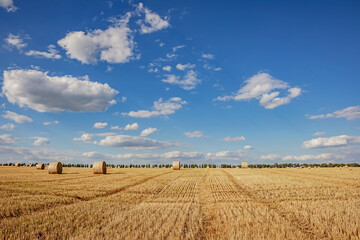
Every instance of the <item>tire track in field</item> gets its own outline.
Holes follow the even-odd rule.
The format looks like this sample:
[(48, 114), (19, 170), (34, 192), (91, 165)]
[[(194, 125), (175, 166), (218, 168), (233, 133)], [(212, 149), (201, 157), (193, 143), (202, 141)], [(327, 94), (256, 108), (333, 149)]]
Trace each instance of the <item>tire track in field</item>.
[(267, 200), (255, 195), (253, 192), (243, 187), (234, 176), (230, 173), (222, 169), (220, 170), (225, 173), (225, 174), (238, 190), (238, 191), (247, 196), (251, 199), (256, 202), (264, 205), (268, 208), (276, 212), (278, 215), (292, 223), (296, 228), (300, 229), (303, 233), (307, 235), (309, 239), (326, 239), (326, 235), (317, 233), (309, 224), (306, 220), (304, 220), (300, 219), (293, 215), (290, 214), (293, 212), (288, 212), (284, 210), (277, 206), (275, 202), (271, 201), (267, 201)]
[(211, 188), (209, 181), (209, 169), (206, 169), (204, 174), (199, 185), (199, 198), (201, 217), (201, 222), (199, 231), (195, 238), (200, 240), (213, 239), (217, 239), (214, 237), (222, 234), (217, 231), (219, 226), (215, 221), (217, 217), (218, 213), (215, 204), (215, 200), (212, 195)]
[(36, 209), (33, 211), (25, 213), (20, 213), (14, 216), (9, 216), (1, 217), (0, 219), (0, 223), (4, 220), (6, 219), (17, 218), (28, 215), (32, 215), (32, 214), (44, 212), (52, 209), (59, 208), (65, 206), (70, 206), (78, 203), (85, 202), (102, 198), (106, 198), (118, 193), (119, 193), (131, 187), (133, 187), (141, 184), (161, 176), (172, 173), (173, 172), (167, 172), (165, 173), (159, 174), (145, 178), (134, 183), (123, 186), (112, 190), (106, 191), (106, 193), (101, 195), (89, 197), (74, 197), (76, 200), (66, 203), (61, 203), (52, 205), (48, 207), (40, 207)]

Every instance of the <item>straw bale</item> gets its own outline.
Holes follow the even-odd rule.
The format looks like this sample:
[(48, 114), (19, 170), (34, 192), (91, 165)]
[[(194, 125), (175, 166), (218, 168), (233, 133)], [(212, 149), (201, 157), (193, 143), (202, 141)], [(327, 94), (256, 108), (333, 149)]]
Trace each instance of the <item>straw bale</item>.
[(173, 170), (180, 170), (180, 161), (173, 161)]
[(99, 162), (94, 162), (93, 165), (93, 173), (96, 174), (106, 174), (107, 170), (106, 163), (105, 161), (97, 161)]
[(48, 173), (51, 174), (62, 174), (62, 163), (60, 162), (52, 162), (54, 163), (50, 163), (48, 167)]

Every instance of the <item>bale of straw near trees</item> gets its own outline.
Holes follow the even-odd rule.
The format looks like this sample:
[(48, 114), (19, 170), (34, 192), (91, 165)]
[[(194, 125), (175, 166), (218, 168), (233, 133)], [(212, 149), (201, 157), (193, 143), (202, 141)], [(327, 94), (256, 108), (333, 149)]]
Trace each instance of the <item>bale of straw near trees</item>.
[(93, 173), (96, 174), (106, 174), (107, 170), (106, 163), (105, 161), (97, 161), (99, 162), (94, 162), (93, 165)]
[(248, 163), (246, 162), (242, 162), (241, 164), (241, 168), (248, 168)]
[(180, 161), (173, 161), (173, 170), (180, 170)]
[(54, 163), (50, 163), (48, 167), (48, 173), (51, 174), (62, 174), (62, 166), (61, 162), (52, 162)]
[(16, 163), (15, 165), (16, 167), (20, 167), (20, 163)]
[(45, 164), (41, 163), (40, 163), (36, 165), (37, 170), (44, 170), (45, 168)]

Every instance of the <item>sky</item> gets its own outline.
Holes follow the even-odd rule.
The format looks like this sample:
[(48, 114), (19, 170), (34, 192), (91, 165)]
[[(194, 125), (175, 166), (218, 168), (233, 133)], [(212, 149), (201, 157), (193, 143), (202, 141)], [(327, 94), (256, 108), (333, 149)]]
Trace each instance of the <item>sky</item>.
[(103, 160), (113, 164), (167, 164), (179, 159), (182, 163), (240, 164), (244, 160), (250, 164), (293, 163), (360, 163), (360, 84), (358, 72), (360, 68), (360, 1), (193, 1), (178, 0), (168, 1), (84, 1), (58, 0), (50, 1), (0, 0), (0, 78), (1, 82), (0, 109), (0, 163), (21, 162), (28, 163), (60, 161), (64, 163), (91, 163), (96, 160)]

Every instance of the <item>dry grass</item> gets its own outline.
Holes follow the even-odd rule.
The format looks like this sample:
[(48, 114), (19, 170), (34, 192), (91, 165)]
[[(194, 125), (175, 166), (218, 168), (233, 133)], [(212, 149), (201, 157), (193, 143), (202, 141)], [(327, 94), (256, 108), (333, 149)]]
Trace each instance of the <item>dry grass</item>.
[(34, 168), (5, 167), (0, 167), (0, 239), (192, 239), (360, 239), (360, 168), (337, 169), (254, 169), (185, 169), (181, 171), (173, 171), (169, 169), (108, 169), (107, 175), (94, 175), (91, 168), (64, 168), (62, 175), (50, 175), (45, 171), (38, 171)]

